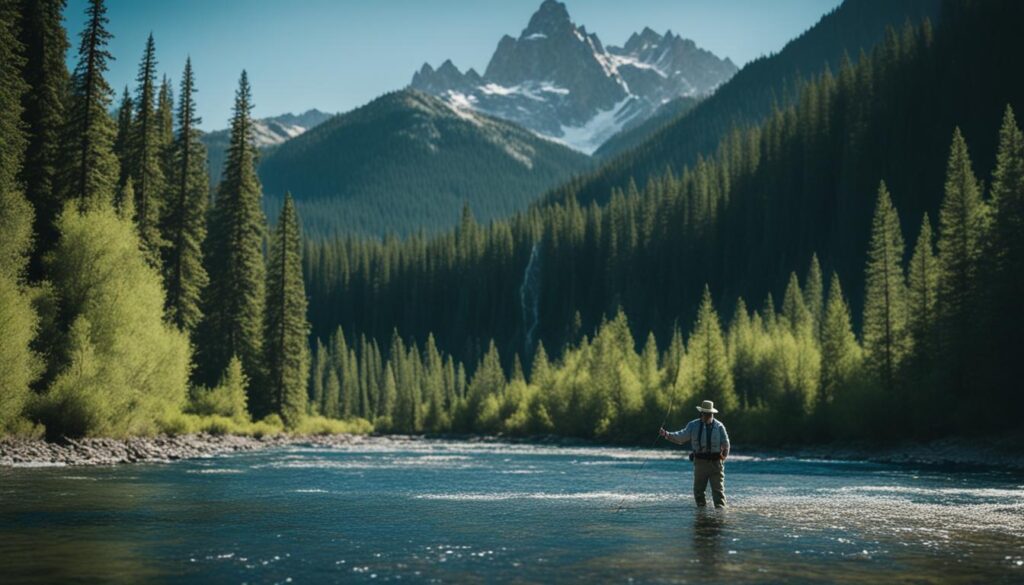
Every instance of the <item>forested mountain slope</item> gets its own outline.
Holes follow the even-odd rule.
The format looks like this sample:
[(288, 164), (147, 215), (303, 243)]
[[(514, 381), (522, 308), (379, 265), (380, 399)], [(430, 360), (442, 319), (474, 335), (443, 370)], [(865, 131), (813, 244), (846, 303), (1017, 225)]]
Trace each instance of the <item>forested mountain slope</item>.
[(453, 106), (419, 91), (405, 90), (387, 94), (360, 108), (334, 118), (272, 150), (260, 164), (259, 171), (269, 208), (277, 207), (287, 191), (294, 195), (308, 235), (352, 234), (379, 235), (390, 233), (435, 232), (455, 225), (464, 204), (482, 219), (504, 217), (524, 208), (549, 187), (588, 167), (589, 157), (541, 138), (513, 124)]
[(546, 197), (546, 201), (562, 201), (572, 193), (583, 206), (591, 200), (608, 202), (611, 187), (625, 188), (631, 177), (642, 187), (651, 174), (660, 174), (669, 166), (674, 168), (695, 163), (698, 155), (709, 155), (733, 128), (743, 128), (759, 123), (771, 114), (773, 107), (784, 107), (798, 98), (800, 80), (819, 75), (826, 65), (834, 72), (840, 67), (844, 54), (856, 61), (861, 50), (868, 51), (884, 38), (886, 26), (900, 28), (905, 22), (918, 23), (929, 17), (936, 25), (942, 0), (910, 0), (894, 2), (883, 0), (848, 0), (803, 34), (791, 41), (780, 52), (750, 62), (726, 83), (686, 115), (664, 128), (638, 147), (609, 160), (597, 170), (581, 180), (556, 189)]

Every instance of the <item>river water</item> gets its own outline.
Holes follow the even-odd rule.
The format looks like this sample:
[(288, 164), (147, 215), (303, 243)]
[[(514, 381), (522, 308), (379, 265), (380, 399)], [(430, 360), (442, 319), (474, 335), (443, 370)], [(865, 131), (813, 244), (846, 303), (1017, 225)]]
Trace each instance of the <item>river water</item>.
[(175, 463), (96, 468), (0, 468), (0, 582), (135, 582), (297, 583), (320, 582), (501, 582), (740, 583), (789, 582), (1024, 583), (1024, 476), (1018, 474), (736, 455), (726, 463), (727, 511), (697, 511), (690, 492), (691, 468), (680, 451), (588, 447), (574, 448), (472, 442), (374, 439), (338, 448), (293, 447)]

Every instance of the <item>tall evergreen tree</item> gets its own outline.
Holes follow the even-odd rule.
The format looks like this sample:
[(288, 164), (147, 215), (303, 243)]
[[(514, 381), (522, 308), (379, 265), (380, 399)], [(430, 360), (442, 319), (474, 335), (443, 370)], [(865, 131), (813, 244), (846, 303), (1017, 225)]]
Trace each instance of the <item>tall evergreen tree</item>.
[(302, 274), (299, 221), (292, 198), (288, 195), (269, 246), (266, 292), (266, 331), (264, 343), (268, 373), (267, 384), (271, 410), (279, 412), (287, 424), (293, 427), (306, 412), (306, 384), (309, 369), (308, 346), (309, 325), (306, 319), (307, 304)]
[(21, 0), (20, 5), (20, 38), (25, 50), (26, 63), (23, 69), (23, 77), (28, 84), (28, 90), (22, 96), (23, 118), (28, 141), (24, 162), (19, 176), (27, 197), (35, 209), (34, 226), (35, 244), (31, 259), (30, 276), (34, 281), (44, 278), (43, 256), (55, 246), (58, 236), (54, 223), (62, 208), (62, 202), (56, 182), (61, 151), (61, 138), (65, 123), (65, 101), (67, 97), (69, 78), (66, 62), (66, 56), (69, 45), (62, 21), (65, 0)]
[(893, 206), (886, 186), (883, 181), (879, 186), (865, 273), (865, 301), (863, 321), (864, 348), (871, 373), (889, 391), (894, 390), (896, 372), (907, 352), (907, 330), (906, 292), (902, 262), (904, 247), (897, 211)]
[(64, 194), (62, 200), (75, 200), (81, 208), (90, 208), (111, 202), (120, 172), (112, 148), (116, 132), (115, 120), (109, 115), (112, 92), (104, 76), (112, 57), (106, 47), (112, 36), (106, 29), (108, 21), (103, 0), (90, 0), (86, 10), (87, 21), (81, 35), (77, 64), (72, 75), (69, 105), (63, 133), (60, 182)]
[(940, 340), (943, 366), (948, 369), (946, 380), (953, 392), (965, 389), (968, 361), (977, 356), (973, 327), (979, 316), (979, 271), (989, 220), (987, 209), (981, 197), (981, 188), (973, 172), (965, 140), (958, 127), (954, 132), (947, 166), (944, 198), (939, 213), (938, 261), (939, 265), (938, 295)]
[(167, 207), (162, 230), (169, 244), (165, 250), (164, 265), (164, 281), (167, 292), (167, 314), (171, 321), (184, 330), (193, 331), (201, 319), (200, 296), (209, 281), (202, 259), (202, 246), (206, 236), (207, 205), (209, 184), (205, 148), (201, 142), (197, 127), (201, 120), (197, 115), (193, 96), (195, 91), (191, 62), (187, 59), (182, 81), (178, 115), (178, 131), (173, 147), (173, 165), (169, 179)]
[(206, 258), (210, 282), (206, 289), (204, 304), (204, 316), (198, 347), (201, 357), (202, 376), (208, 380), (216, 380), (232, 355), (238, 355), (251, 382), (249, 404), (254, 414), (268, 410), (271, 402), (264, 390), (266, 382), (262, 366), (264, 355), (262, 348), (266, 271), (261, 248), (265, 229), (265, 222), (260, 201), (260, 188), (255, 169), (256, 153), (252, 143), (251, 90), (244, 70), (236, 94), (229, 147), (223, 175), (211, 215)]
[(936, 349), (933, 339), (935, 334), (937, 289), (939, 272), (938, 262), (934, 250), (933, 235), (929, 216), (925, 214), (909, 265), (907, 290), (908, 294), (908, 329), (912, 342), (913, 354), (916, 359), (933, 356)]
[(738, 404), (724, 339), (719, 319), (713, 305), (709, 288), (706, 284), (694, 327), (687, 344), (684, 366), (685, 386), (697, 400), (709, 399), (716, 403), (716, 407), (726, 411), (734, 410)]
[(991, 387), (1003, 389), (1003, 396), (998, 397), (1009, 408), (1021, 412), (1024, 408), (1024, 395), (1015, 389), (1024, 375), (1024, 364), (1019, 357), (1024, 354), (1024, 337), (1020, 333), (1020, 324), (1024, 322), (1024, 252), (1024, 136), (1017, 124), (1012, 109), (1007, 106), (1001, 129), (996, 164), (992, 179), (992, 201), (995, 213), (991, 248), (993, 289), (991, 293), (992, 302), (989, 311), (992, 333), (991, 340), (995, 344), (992, 362), (997, 373), (989, 383)]
[(861, 360), (861, 350), (857, 342), (852, 329), (849, 309), (842, 292), (839, 277), (833, 272), (829, 288), (828, 299), (823, 317), (821, 345), (821, 378), (819, 404), (828, 404), (850, 383), (854, 376)]
[(162, 210), (165, 181), (161, 160), (161, 122), (158, 118), (156, 107), (157, 96), (155, 84), (156, 66), (155, 45), (152, 33), (148, 37), (143, 57), (138, 68), (135, 105), (136, 109), (129, 147), (129, 157), (130, 173), (133, 179), (135, 195), (136, 221), (143, 247), (153, 264), (159, 260), (161, 248), (164, 244), (159, 228), (159, 222)]
[(804, 297), (804, 304), (809, 312), (813, 322), (815, 330), (815, 334), (820, 340), (821, 328), (823, 323), (825, 298), (824, 293), (823, 278), (821, 269), (817, 254), (813, 254), (806, 278), (803, 291)]
[(120, 170), (119, 174), (118, 187), (122, 189), (130, 175), (131, 166), (129, 159), (133, 128), (133, 115), (134, 105), (126, 84), (123, 92), (117, 115), (117, 131), (113, 147), (114, 153), (118, 160)]

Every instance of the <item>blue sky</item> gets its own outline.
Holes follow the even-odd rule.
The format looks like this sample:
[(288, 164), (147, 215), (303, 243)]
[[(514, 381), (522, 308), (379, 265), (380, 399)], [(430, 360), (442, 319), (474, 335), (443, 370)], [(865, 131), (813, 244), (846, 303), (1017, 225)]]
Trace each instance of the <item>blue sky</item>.
[[(449, 57), (462, 71), (472, 66), (482, 73), (502, 34), (518, 35), (542, 0), (107, 0), (109, 31), (115, 36), (109, 48), (114, 56), (107, 78), (119, 95), (127, 83), (133, 89), (137, 66), (149, 32), (154, 34), (160, 73), (171, 77), (176, 91), (186, 56), (191, 54), (199, 91), (197, 100), (204, 130), (226, 127), (240, 70), (247, 69), (253, 90), (257, 118), (315, 108), (331, 112), (349, 111), (386, 92), (404, 87), (424, 61), (436, 66)], [(836, 0), (564, 0), (573, 21), (598, 34), (604, 44), (622, 45), (631, 33), (648, 26), (660, 32), (670, 29), (740, 66), (761, 55), (774, 52), (840, 3)], [(69, 67), (73, 67), (87, 0), (69, 0), (65, 16), (70, 40)]]

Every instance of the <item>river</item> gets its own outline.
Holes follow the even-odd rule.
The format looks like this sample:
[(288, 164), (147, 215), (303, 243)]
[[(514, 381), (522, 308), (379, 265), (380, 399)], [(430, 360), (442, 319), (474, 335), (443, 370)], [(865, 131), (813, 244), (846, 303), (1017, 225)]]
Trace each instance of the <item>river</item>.
[(861, 463), (734, 455), (726, 464), (727, 510), (697, 511), (692, 502), (690, 465), (678, 450), (548, 446), (481, 442), (374, 439), (335, 448), (293, 446), (208, 459), (114, 467), (0, 468), (0, 582), (59, 582), (276, 583), (341, 582), (499, 582), (738, 583), (795, 582), (1024, 583), (1024, 477), (1018, 473), (970, 471)]

